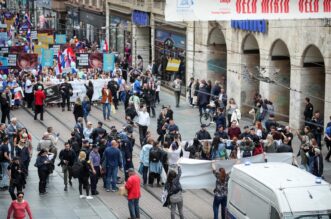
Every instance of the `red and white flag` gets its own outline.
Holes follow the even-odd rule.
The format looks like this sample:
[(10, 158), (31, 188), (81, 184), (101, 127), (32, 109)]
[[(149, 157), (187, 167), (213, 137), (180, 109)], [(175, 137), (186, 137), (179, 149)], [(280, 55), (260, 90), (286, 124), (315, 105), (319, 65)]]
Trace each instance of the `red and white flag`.
[(108, 42), (107, 44), (107, 39), (104, 40), (103, 51), (107, 53), (109, 52)]

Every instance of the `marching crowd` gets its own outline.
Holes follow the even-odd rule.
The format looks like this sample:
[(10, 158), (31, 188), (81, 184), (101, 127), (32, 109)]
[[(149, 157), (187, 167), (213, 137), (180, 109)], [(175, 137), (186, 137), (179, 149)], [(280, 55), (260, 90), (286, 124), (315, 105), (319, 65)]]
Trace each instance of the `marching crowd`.
[[(91, 81), (86, 84), (86, 94), (83, 99), (77, 98), (72, 108), (70, 101), (73, 91), (69, 82), (75, 75), (65, 75), (64, 81), (59, 87), (62, 99), (61, 110), (73, 111), (76, 123), (69, 139), (64, 144), (64, 148), (58, 152), (59, 135), (50, 126), (37, 144), (38, 155), (34, 165), (38, 170), (40, 195), (45, 195), (47, 182), (56, 165), (60, 166), (64, 174), (64, 191), (68, 191), (68, 184), (72, 187), (72, 178), (77, 178), (79, 183), (79, 197), (89, 199), (98, 194), (99, 178), (103, 187), (107, 192), (127, 191), (128, 204), (131, 218), (139, 218), (140, 179), (135, 171), (133, 161), (133, 149), (138, 143), (133, 135), (135, 128), (139, 133), (140, 153), (138, 171), (142, 176), (142, 185), (164, 187), (165, 197), (162, 205), (171, 207), (171, 218), (175, 218), (176, 206), (178, 209), (180, 217), (184, 219), (182, 189), (180, 183), (181, 170), (177, 163), (179, 159), (187, 153), (190, 159), (216, 160), (237, 159), (265, 153), (274, 153), (293, 152), (293, 139), (296, 134), (300, 141), (300, 149), (297, 155), (301, 158), (300, 166), (318, 177), (323, 177), (322, 136), (329, 152), (325, 159), (329, 162), (331, 141), (331, 121), (324, 132), (323, 121), (319, 111), (314, 110), (309, 98), (306, 98), (305, 123), (303, 130), (292, 131), (289, 126), (283, 126), (277, 121), (272, 102), (262, 98), (260, 94), (255, 94), (254, 105), (250, 113), (253, 117), (253, 125), (240, 128), (241, 112), (234, 99), (227, 97), (224, 81), (213, 83), (205, 80), (191, 79), (187, 89), (190, 104), (199, 108), (200, 116), (210, 107), (213, 111), (213, 122), (216, 128), (214, 133), (208, 132), (206, 124), (202, 124), (192, 141), (182, 141), (179, 127), (176, 123), (174, 112), (170, 106), (162, 106), (157, 121), (157, 130), (150, 129), (151, 118), (156, 117), (156, 104), (160, 104), (159, 92), (161, 84), (156, 75), (152, 74), (152, 66), (148, 67), (144, 74), (134, 68), (125, 76), (119, 64), (113, 72), (108, 74), (109, 82), (102, 87), (100, 102), (102, 106), (104, 121), (100, 121), (94, 128), (88, 117), (92, 107), (93, 85)], [(0, 185), (1, 191), (9, 190), (13, 202), (8, 212), (8, 219), (14, 210), (14, 218), (23, 218), (25, 208), (32, 219), (30, 207), (23, 199), (25, 186), (32, 154), (32, 139), (27, 129), (19, 124), (16, 118), (10, 118), (10, 111), (14, 106), (10, 98), (15, 98), (14, 89), (19, 85), (24, 88), (22, 94), (28, 108), (34, 108), (35, 118), (40, 112), (40, 120), (43, 120), (44, 103), (46, 96), (44, 92), (43, 77), (37, 77), (31, 73), (1, 77), (2, 83), (1, 98), (2, 122), (0, 126), (0, 159), (2, 174)], [(222, 206), (222, 218), (224, 218), (226, 202), (228, 176), (223, 168), (218, 170), (211, 168), (216, 177), (216, 183), (213, 207), (214, 218), (218, 218), (219, 206)], [(117, 111), (121, 102), (125, 108), (125, 127), (122, 131), (113, 126), (107, 131), (103, 123), (110, 119), (111, 113)], [(180, 97), (183, 84), (178, 76), (173, 83), (176, 107), (180, 107)], [(123, 172), (125, 184), (124, 188), (118, 188), (116, 184), (123, 183), (118, 170)], [(102, 72), (98, 77), (105, 77)], [(157, 136), (153, 135), (156, 130)], [(56, 163), (58, 157), (60, 162)]]

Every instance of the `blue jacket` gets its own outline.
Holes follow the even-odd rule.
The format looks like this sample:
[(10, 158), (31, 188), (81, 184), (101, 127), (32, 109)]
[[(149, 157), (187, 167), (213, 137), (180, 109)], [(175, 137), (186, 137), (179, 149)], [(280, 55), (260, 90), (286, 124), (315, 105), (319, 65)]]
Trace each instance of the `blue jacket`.
[(149, 154), (150, 150), (153, 146), (150, 144), (146, 144), (146, 146), (145, 144), (140, 152), (140, 162), (143, 163), (144, 166), (149, 166)]
[(113, 146), (108, 146), (105, 150), (103, 155), (106, 161), (106, 167), (118, 167), (122, 168), (122, 164), (121, 151), (117, 148), (111, 147)]
[(139, 94), (141, 93), (141, 85), (139, 80), (135, 80), (133, 87), (133, 92), (137, 92), (135, 93)]

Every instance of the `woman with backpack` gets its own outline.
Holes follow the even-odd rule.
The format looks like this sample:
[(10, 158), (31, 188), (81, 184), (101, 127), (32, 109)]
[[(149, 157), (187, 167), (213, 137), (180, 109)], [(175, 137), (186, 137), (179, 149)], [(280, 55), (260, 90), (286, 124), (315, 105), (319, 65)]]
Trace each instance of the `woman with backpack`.
[(162, 172), (162, 165), (161, 161), (162, 155), (162, 151), (158, 145), (159, 143), (154, 141), (153, 143), (153, 147), (150, 149), (149, 154), (149, 184), (152, 188), (153, 186), (154, 180), (156, 177), (157, 181), (157, 186), (160, 187), (160, 176)]
[[(86, 154), (84, 151), (80, 151), (78, 159), (78, 162), (74, 164), (72, 169), (73, 173), (74, 176), (76, 175), (77, 176), (78, 175), (79, 187), (80, 198), (82, 199), (85, 198), (89, 200), (93, 199), (89, 192), (90, 192), (89, 178), (90, 174), (90, 166), (88, 162), (87, 160), (86, 162)], [(82, 190), (83, 186), (85, 188), (86, 192), (86, 196), (83, 195)], [(76, 172), (79, 174), (75, 174), (74, 173)]]
[(76, 101), (74, 105), (73, 113), (75, 118), (76, 124), (77, 122), (79, 117), (84, 117), (84, 115), (81, 99), (79, 97), (76, 100)]
[(89, 114), (91, 110), (91, 102), (89, 98), (90, 97), (85, 96), (82, 103), (83, 112), (83, 116), (86, 126), (87, 124), (87, 117)]

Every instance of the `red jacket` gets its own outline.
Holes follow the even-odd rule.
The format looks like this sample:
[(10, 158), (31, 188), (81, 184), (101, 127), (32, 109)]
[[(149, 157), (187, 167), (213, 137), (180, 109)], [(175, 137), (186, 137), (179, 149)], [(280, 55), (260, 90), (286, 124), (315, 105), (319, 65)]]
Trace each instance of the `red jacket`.
[(35, 105), (43, 105), (43, 103), (46, 97), (45, 93), (41, 90), (38, 90), (36, 91), (34, 97), (35, 95)]
[(134, 174), (129, 177), (125, 185), (125, 187), (128, 191), (128, 200), (137, 199), (139, 199), (141, 195), (140, 190), (140, 179), (138, 175), (136, 174)]

